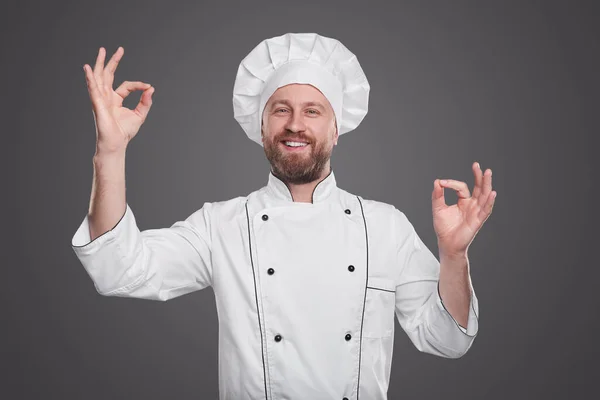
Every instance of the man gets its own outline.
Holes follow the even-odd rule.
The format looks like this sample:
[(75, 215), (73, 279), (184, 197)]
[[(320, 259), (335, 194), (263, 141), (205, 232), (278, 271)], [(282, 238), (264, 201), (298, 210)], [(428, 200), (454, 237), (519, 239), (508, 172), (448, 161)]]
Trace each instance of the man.
[[(432, 198), (434, 225), (438, 239), (440, 262), (426, 247), (405, 215), (394, 206), (348, 193), (338, 186), (329, 159), (340, 135), (355, 129), (367, 113), (369, 85), (355, 56), (337, 40), (314, 34), (288, 34), (262, 41), (240, 62), (234, 87), (234, 115), (250, 139), (263, 146), (271, 167), (267, 184), (255, 192), (226, 201), (206, 203), (184, 221), (175, 222), (170, 228), (139, 230), (132, 210), (125, 200), (124, 163), (125, 148), (147, 116), (154, 88), (143, 82), (125, 82), (113, 93), (112, 80), (123, 51), (120, 47), (104, 68), (104, 51), (101, 47), (94, 70), (84, 67), (97, 126), (94, 184), (90, 209), (72, 239), (72, 247), (101, 295), (165, 301), (210, 286), (214, 288), (219, 320), (219, 390), (221, 399), (387, 399), (394, 337), (394, 316), (419, 351), (455, 359), (467, 353), (478, 331), (478, 303), (470, 279), (467, 250), (478, 230), (490, 215), (495, 196), (491, 189), (491, 169), (483, 174), (477, 163), (473, 165), (476, 183), (472, 196), (463, 182), (435, 180)], [(134, 111), (122, 108), (122, 100), (130, 91), (145, 90)], [(442, 188), (457, 190), (458, 205), (446, 206)]]

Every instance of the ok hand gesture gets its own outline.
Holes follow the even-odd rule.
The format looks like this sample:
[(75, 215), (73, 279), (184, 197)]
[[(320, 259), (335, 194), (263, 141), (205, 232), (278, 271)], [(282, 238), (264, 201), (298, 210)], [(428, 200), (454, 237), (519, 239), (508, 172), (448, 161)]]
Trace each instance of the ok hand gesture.
[[(477, 233), (490, 215), (496, 198), (496, 191), (492, 191), (492, 172), (490, 168), (483, 173), (478, 163), (474, 163), (472, 167), (475, 175), (475, 185), (471, 196), (468, 187), (465, 182), (453, 180), (435, 180), (432, 196), (432, 206), (434, 226), (438, 240), (438, 246), (440, 253), (450, 256), (465, 256), (468, 248)], [(458, 196), (458, 204), (449, 206), (445, 204), (444, 193), (444, 188), (454, 189)]]
[[(124, 81), (117, 89), (113, 90), (114, 73), (125, 50), (120, 46), (113, 55), (106, 66), (104, 66), (106, 50), (100, 47), (93, 72), (89, 65), (85, 63), (84, 68), (89, 95), (92, 103), (92, 107), (96, 125), (97, 141), (96, 153), (107, 153), (124, 152), (129, 141), (133, 139), (146, 119), (152, 104), (152, 96), (154, 89), (150, 84), (138, 81)], [(143, 90), (141, 98), (135, 109), (131, 110), (122, 106), (124, 99), (135, 90)]]

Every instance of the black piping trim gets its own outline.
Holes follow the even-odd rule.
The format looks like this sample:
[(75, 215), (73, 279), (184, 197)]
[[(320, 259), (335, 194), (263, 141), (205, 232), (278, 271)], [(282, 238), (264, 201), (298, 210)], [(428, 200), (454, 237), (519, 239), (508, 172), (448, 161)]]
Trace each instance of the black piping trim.
[(252, 267), (253, 274), (254, 280), (254, 288), (258, 319), (258, 323), (261, 337), (261, 351), (263, 367), (263, 372), (265, 392), (265, 399), (268, 399), (267, 390), (266, 373), (266, 369), (264, 357), (264, 342), (261, 325), (259, 308), (258, 301), (256, 282), (256, 278), (255, 271), (253, 263), (251, 242), (250, 223), (248, 213), (248, 205), (247, 207), (248, 200), (245, 205), (248, 224), (248, 235), (250, 255), (250, 259)]
[(74, 245), (71, 247), (76, 248), (82, 248), (87, 246), (98, 239), (99, 238), (114, 230), (124, 218), (127, 212), (127, 203), (125, 211), (117, 223), (111, 228), (95, 238), (89, 242), (85, 244), (80, 246)]
[(367, 286), (367, 288), (377, 290), (389, 292), (391, 293), (395, 293), (395, 291), (394, 290), (390, 290), (381, 288), (371, 287), (372, 286)]
[[(460, 331), (465, 335), (470, 338), (474, 338), (477, 336), (477, 332), (475, 335), (471, 336), (464, 332), (459, 328), (462, 328), (466, 330), (468, 328), (460, 326), (456, 320), (448, 310), (445, 305), (442, 299), (439, 289), (439, 281), (438, 279), (437, 287), (438, 295), (440, 299), (440, 301), (445, 310), (450, 316), (454, 323), (458, 326)], [(472, 299), (471, 300), (471, 306), (470, 308), (472, 309), (477, 321), (478, 321), (479, 318), (476, 313), (473, 305), (474, 303)], [(473, 296), (473, 294), (471, 291), (471, 296)]]
[[(271, 167), (270, 173), (281, 182), (282, 182), (288, 191), (292, 200), (292, 202), (294, 201), (293, 198), (293, 196), (289, 187), (286, 182), (284, 182), (281, 178), (277, 177), (273, 171), (273, 170)], [(311, 196), (311, 202), (312, 200), (312, 194)]]
[(361, 365), (362, 351), (362, 341), (363, 333), (364, 317), (366, 304), (366, 300), (368, 280), (368, 263), (369, 259), (368, 252), (369, 247), (368, 243), (368, 239), (367, 226), (362, 203), (360, 200), (359, 196), (356, 196), (358, 200), (360, 205), (364, 223), (365, 229), (366, 251), (366, 270), (365, 287), (363, 303), (363, 310), (361, 319), (361, 323), (359, 353), (359, 366), (357, 388), (357, 400), (359, 400), (360, 380)]
[(311, 194), (311, 203), (315, 204), (314, 203), (313, 197), (317, 187), (326, 179), (330, 176), (333, 170), (332, 171), (332, 167), (330, 167), (330, 171), (328, 175), (323, 179), (315, 185), (315, 188), (313, 188), (313, 192)]
[[(313, 191), (311, 194), (311, 203), (315, 204), (314, 203), (313, 197), (317, 187), (326, 179), (330, 176), (333, 171), (331, 166), (330, 169), (330, 171), (328, 175), (327, 176), (317, 183), (313, 189)], [(278, 177), (274, 174), (272, 168), (271, 170), (271, 174), (274, 176), (284, 184), (290, 194), (290, 196), (292, 199), (293, 202), (293, 197), (290, 189), (286, 182), (285, 182)]]

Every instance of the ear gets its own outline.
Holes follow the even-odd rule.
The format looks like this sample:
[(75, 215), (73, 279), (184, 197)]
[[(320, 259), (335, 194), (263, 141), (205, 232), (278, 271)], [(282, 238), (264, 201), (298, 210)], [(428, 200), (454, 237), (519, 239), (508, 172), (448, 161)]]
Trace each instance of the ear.
[(337, 126), (337, 122), (336, 121), (335, 127), (336, 127), (335, 131), (334, 140), (334, 145), (337, 145), (338, 143), (339, 134)]

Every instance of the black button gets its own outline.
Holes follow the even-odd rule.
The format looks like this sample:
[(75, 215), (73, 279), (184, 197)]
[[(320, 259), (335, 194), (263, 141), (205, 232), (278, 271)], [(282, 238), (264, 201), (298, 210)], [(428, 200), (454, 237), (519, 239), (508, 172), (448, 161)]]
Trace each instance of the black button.
[(352, 272), (356, 269), (355, 268), (353, 265), (349, 265), (351, 266), (348, 266), (348, 270), (351, 272)]
[(341, 400), (350, 400), (346, 397), (345, 397)]
[(282, 339), (281, 335), (277, 334), (279, 335), (276, 335), (274, 339), (275, 339), (276, 342), (280, 342)]
[(268, 218), (268, 215), (264, 214), (263, 216), (262, 214), (262, 218), (264, 221), (268, 220), (269, 216)]
[(269, 275), (273, 275), (275, 271), (274, 270), (273, 268), (269, 268), (268, 271), (267, 271)]
[(346, 209), (345, 212), (347, 214), (351, 214), (351, 211), (348, 209)]
[(350, 334), (346, 334), (345, 336), (345, 340), (347, 341), (351, 340), (351, 336), (352, 337)]

